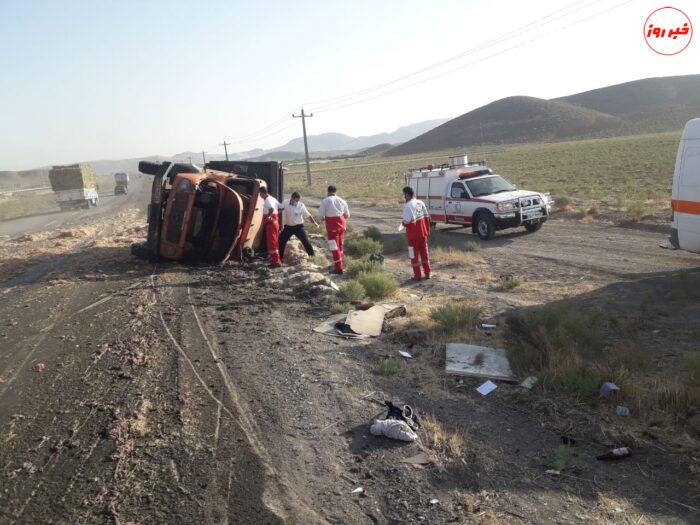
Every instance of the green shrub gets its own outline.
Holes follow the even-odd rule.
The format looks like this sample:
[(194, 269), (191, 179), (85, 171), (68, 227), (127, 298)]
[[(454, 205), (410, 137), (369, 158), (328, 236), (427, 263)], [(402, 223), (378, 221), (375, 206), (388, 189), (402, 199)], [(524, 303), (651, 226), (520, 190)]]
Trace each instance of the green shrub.
[(357, 257), (363, 257), (375, 253), (381, 253), (382, 249), (381, 243), (377, 240), (365, 237), (354, 237), (356, 238), (351, 238), (346, 241), (344, 247), (344, 251), (349, 255)]
[(556, 205), (558, 209), (563, 210), (565, 211), (569, 209), (571, 205), (571, 200), (568, 196), (562, 195), (563, 196), (558, 196), (554, 197), (555, 205)]
[(519, 286), (523, 283), (523, 279), (518, 276), (509, 276), (501, 282), (504, 289), (509, 289), (507, 290), (513, 289)]
[(395, 360), (391, 358), (386, 358), (381, 361), (380, 368), (380, 374), (383, 376), (395, 376), (398, 372), (398, 366)]
[(468, 241), (465, 246), (465, 251), (470, 252), (475, 252), (480, 250), (480, 245), (477, 243), (473, 241)]
[(362, 272), (357, 276), (357, 280), (364, 288), (368, 297), (374, 300), (386, 298), (392, 296), (398, 289), (398, 284), (393, 277), (383, 272)]
[(318, 252), (308, 258), (309, 262), (318, 266), (323, 267), (327, 266), (330, 264), (325, 254), (321, 252)]
[(438, 323), (443, 327), (450, 331), (455, 331), (475, 326), (480, 323), (483, 311), (482, 308), (474, 306), (465, 301), (450, 300), (446, 303), (438, 307), (434, 308), (430, 311), (430, 318)]
[(345, 268), (350, 276), (356, 276), (364, 272), (370, 273), (377, 272), (384, 272), (385, 270), (384, 265), (377, 262), (370, 261), (365, 258), (365, 259), (349, 261)]
[(626, 217), (629, 221), (633, 222), (637, 222), (643, 218), (645, 211), (644, 205), (640, 202), (634, 202), (627, 206), (626, 211)]
[(343, 302), (336, 302), (331, 305), (331, 313), (334, 314), (347, 313), (354, 309), (353, 305), (349, 303)]
[(695, 381), (700, 381), (700, 354), (694, 354), (692, 355), (687, 355), (684, 361), (685, 367), (689, 374), (691, 378)]
[(376, 241), (381, 242), (382, 240), (382, 234), (379, 229), (375, 226), (369, 226), (363, 233), (364, 237), (376, 240)]
[(603, 379), (598, 371), (592, 369), (584, 366), (580, 366), (575, 368), (568, 368), (563, 370), (562, 382), (565, 387), (579, 397), (591, 400), (596, 399)]
[(408, 246), (405, 234), (392, 234), (391, 236), (387, 235), (384, 236), (382, 241), (383, 251), (386, 254), (394, 254), (402, 252), (407, 253), (407, 248)]
[(367, 294), (367, 293), (363, 285), (357, 280), (353, 278), (353, 280), (348, 281), (340, 286), (340, 291), (343, 296), (349, 301), (355, 302), (359, 302), (363, 300)]
[(572, 466), (572, 446), (564, 444), (560, 444), (556, 451), (554, 460), (550, 464), (551, 467), (556, 470), (561, 472)]

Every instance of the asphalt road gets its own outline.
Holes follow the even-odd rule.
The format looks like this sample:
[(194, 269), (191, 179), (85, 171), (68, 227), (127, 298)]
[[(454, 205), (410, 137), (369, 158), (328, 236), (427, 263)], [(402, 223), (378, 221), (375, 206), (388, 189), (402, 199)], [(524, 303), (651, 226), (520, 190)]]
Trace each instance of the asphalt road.
[(5, 236), (13, 237), (25, 234), (31, 234), (47, 230), (73, 227), (101, 216), (112, 214), (121, 209), (145, 203), (147, 198), (144, 191), (148, 181), (144, 178), (132, 177), (130, 192), (126, 195), (100, 194), (99, 205), (94, 208), (69, 211), (62, 211), (57, 206), (52, 209), (22, 217), (4, 221), (0, 221), (0, 237)]

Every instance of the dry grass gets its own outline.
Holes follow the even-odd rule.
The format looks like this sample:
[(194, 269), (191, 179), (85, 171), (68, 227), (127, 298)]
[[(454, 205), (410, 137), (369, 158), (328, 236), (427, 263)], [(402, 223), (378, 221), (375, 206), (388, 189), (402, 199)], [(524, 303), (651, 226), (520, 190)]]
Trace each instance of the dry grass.
[(457, 268), (476, 267), (484, 264), (483, 258), (470, 251), (464, 251), (452, 247), (446, 248), (442, 248), (438, 247), (433, 249), (430, 254), (431, 263), (438, 267), (449, 268)]
[(462, 455), (465, 445), (465, 438), (463, 433), (446, 431), (440, 422), (434, 416), (425, 416), (421, 421), (421, 429), (426, 439), (427, 445), (435, 449), (449, 457), (458, 458)]

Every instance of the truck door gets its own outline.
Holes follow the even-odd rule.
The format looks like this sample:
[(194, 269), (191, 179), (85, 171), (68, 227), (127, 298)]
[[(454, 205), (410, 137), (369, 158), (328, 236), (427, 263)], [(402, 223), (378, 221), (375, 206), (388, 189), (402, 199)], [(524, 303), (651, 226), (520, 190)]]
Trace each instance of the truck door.
[(692, 144), (697, 141), (687, 141), (688, 143), (683, 153), (681, 167), (679, 175), (677, 200), (673, 201), (673, 208), (677, 218), (679, 248), (695, 252), (700, 252), (700, 145)]
[(454, 181), (450, 186), (448, 194), (445, 201), (446, 215), (447, 222), (453, 222), (458, 223), (471, 222), (471, 213), (467, 217), (465, 208), (468, 202), (469, 195), (465, 186), (462, 181)]

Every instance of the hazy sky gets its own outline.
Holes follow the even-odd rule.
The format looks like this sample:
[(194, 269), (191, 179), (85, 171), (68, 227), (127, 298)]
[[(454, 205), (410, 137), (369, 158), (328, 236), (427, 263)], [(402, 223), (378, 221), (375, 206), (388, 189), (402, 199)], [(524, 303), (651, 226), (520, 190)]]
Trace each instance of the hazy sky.
[[(218, 152), (223, 139), (235, 141), (230, 151), (276, 146), (301, 134), (301, 123), (289, 115), (303, 104), (316, 115), (308, 121), (309, 134), (334, 131), (355, 135), (373, 134), (425, 119), (455, 116), (507, 95), (527, 95), (549, 98), (645, 77), (700, 73), (700, 34), (681, 54), (671, 57), (654, 54), (643, 41), (643, 25), (650, 12), (667, 4), (661, 0), (533, 0), (526, 2), (463, 0), (354, 0), (238, 1), (234, 0), (154, 1), (0, 0), (0, 171), (76, 161), (173, 154), (188, 150)], [(324, 103), (312, 102), (358, 92), (396, 79), (471, 50), (470, 54), (361, 96)], [(678, 0), (674, 2), (700, 29), (700, 1)], [(443, 75), (410, 87), (403, 87), (439, 74)], [(623, 3), (621, 7), (584, 20)]]

